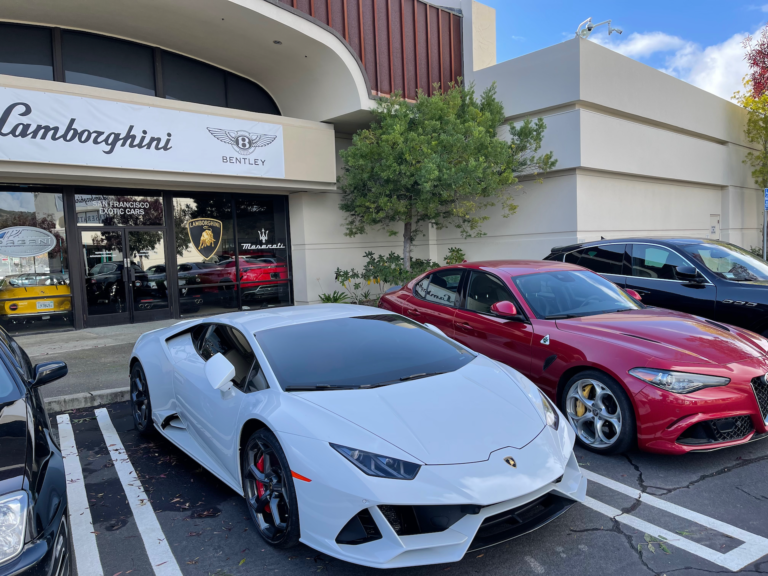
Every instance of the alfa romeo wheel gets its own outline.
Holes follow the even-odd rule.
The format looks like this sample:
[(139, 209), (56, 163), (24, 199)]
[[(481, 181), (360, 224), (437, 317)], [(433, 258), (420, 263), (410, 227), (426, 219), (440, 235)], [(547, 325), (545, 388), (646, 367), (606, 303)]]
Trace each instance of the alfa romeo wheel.
[(630, 449), (636, 437), (635, 417), (633, 408), (623, 388), (611, 378), (601, 372), (590, 370), (576, 375), (567, 383), (562, 403), (562, 410), (575, 430), (578, 443), (589, 450), (604, 454), (615, 454), (624, 452)]
[(242, 455), (242, 464), (243, 486), (250, 514), (261, 537), (270, 545), (280, 548), (288, 548), (298, 544), (300, 533), (298, 507), (293, 480), (287, 460), (275, 435), (267, 429), (262, 429), (255, 432), (250, 438)]
[(130, 385), (131, 409), (135, 425), (140, 434), (147, 435), (153, 431), (151, 402), (146, 377), (141, 365), (138, 361), (131, 370)]

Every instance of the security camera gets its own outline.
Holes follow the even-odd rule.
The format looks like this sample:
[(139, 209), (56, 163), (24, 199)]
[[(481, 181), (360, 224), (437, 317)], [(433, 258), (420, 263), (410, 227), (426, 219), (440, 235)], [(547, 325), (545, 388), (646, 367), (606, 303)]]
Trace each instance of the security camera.
[(608, 25), (608, 33), (609, 35), (615, 32), (622, 34), (623, 30), (616, 28), (611, 28), (611, 19), (597, 24), (592, 24), (592, 18), (590, 17), (579, 25), (576, 32), (576, 36), (584, 39), (588, 39), (592, 31), (597, 27), (603, 25)]

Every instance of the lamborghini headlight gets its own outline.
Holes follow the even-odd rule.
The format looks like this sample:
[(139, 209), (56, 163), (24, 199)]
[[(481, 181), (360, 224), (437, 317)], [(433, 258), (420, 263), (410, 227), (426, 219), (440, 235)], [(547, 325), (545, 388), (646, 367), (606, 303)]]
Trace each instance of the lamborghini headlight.
[(629, 370), (629, 374), (637, 378), (653, 385), (659, 388), (675, 393), (684, 394), (692, 392), (703, 388), (725, 386), (730, 382), (729, 378), (672, 371), (647, 368), (636, 368)]
[(28, 501), (27, 492), (20, 491), (0, 496), (0, 564), (20, 554), (24, 545)]
[(542, 407), (544, 412), (545, 418), (547, 425), (554, 429), (554, 430), (558, 430), (559, 426), (560, 418), (557, 410), (546, 395), (541, 391)]
[(421, 466), (414, 463), (368, 452), (330, 443), (332, 447), (364, 473), (369, 476), (392, 479), (396, 479), (411, 480), (415, 478)]

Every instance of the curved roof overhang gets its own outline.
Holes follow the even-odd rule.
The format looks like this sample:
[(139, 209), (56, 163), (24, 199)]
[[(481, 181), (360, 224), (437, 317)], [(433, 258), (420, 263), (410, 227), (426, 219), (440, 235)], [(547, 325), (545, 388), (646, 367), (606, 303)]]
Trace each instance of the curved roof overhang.
[(118, 37), (163, 48), (195, 58), (244, 76), (260, 84), (273, 96), (284, 115), (308, 120), (325, 121), (370, 110), (373, 102), (366, 75), (358, 58), (334, 31), (292, 10), (288, 10), (267, 0), (80, 0), (76, 3), (57, 0), (5, 0), (1, 20), (76, 29)]

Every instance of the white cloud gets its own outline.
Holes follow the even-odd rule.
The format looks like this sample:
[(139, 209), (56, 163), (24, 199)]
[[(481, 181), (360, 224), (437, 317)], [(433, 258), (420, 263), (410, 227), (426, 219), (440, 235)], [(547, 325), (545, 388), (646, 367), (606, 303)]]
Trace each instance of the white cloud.
[[(744, 58), (744, 50), (742, 43), (747, 33), (738, 33), (721, 43), (705, 47), (694, 42), (660, 32), (630, 34), (625, 40), (615, 36), (601, 36), (589, 38), (600, 44), (625, 55), (641, 61), (657, 54), (664, 57), (664, 64), (658, 68), (667, 73), (724, 98), (730, 99), (734, 92), (742, 88), (742, 78), (749, 71)], [(768, 10), (768, 4), (762, 8)]]
[(649, 57), (658, 52), (667, 52), (671, 50), (679, 50), (685, 47), (687, 44), (684, 40), (676, 36), (672, 36), (662, 32), (653, 32), (645, 34), (633, 33), (624, 39), (620, 39), (619, 35), (603, 36), (594, 36), (589, 39), (634, 59), (640, 59)]

